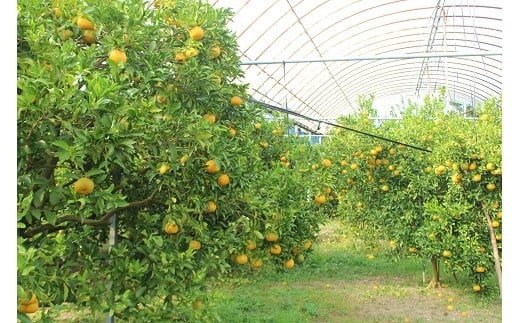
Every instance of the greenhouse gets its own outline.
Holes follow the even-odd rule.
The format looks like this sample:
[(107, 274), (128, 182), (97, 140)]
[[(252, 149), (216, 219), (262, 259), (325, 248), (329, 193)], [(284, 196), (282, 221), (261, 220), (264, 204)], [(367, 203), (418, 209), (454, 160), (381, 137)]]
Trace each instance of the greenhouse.
[(503, 322), (512, 281), (502, 276), (503, 212), (512, 217), (503, 199), (502, 98), (504, 82), (504, 16), (508, 13), (502, 1), (409, 0), (317, 1), (289, 0), (118, 0), (101, 4), (92, 0), (17, 1), (17, 322), (445, 322)]

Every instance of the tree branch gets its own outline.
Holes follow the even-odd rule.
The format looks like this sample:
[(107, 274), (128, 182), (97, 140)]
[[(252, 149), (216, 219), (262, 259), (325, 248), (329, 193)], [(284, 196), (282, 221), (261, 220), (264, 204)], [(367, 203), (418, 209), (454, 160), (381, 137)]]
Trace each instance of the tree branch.
[(111, 222), (110, 219), (116, 213), (128, 208), (142, 207), (147, 205), (153, 202), (155, 194), (159, 191), (160, 187), (159, 185), (147, 198), (139, 201), (131, 202), (127, 205), (122, 207), (117, 207), (112, 209), (108, 211), (99, 219), (85, 219), (79, 216), (73, 215), (65, 215), (60, 217), (56, 220), (55, 224), (43, 224), (39, 226), (25, 230), (22, 235), (28, 238), (32, 237), (37, 234), (46, 231), (55, 231), (59, 224), (66, 222), (77, 222), (86, 225), (95, 226), (110, 225)]

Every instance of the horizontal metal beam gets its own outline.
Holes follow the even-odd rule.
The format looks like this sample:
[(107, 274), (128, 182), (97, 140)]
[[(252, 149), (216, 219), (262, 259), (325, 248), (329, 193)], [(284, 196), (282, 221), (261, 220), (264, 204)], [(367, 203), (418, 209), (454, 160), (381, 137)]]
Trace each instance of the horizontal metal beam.
[(265, 61), (245, 61), (240, 63), (240, 65), (254, 65), (277, 64), (292, 64), (303, 63), (326, 62), (351, 61), (378, 60), (414, 59), (435, 58), (455, 57), (482, 56), (501, 56), (502, 52), (493, 52), (480, 51), (476, 52), (441, 52), (435, 53), (413, 54), (387, 55), (363, 56), (356, 56), (340, 58), (302, 59), (296, 59)]

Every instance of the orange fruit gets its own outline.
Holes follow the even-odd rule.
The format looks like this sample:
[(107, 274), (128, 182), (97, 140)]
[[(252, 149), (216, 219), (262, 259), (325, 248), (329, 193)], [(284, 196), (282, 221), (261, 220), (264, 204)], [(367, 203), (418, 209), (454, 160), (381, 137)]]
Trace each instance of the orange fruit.
[(489, 171), (491, 171), (495, 170), (495, 164), (490, 162), (491, 163), (487, 163), (486, 165), (486, 169)]
[(75, 192), (81, 195), (86, 195), (91, 194), (94, 188), (94, 183), (91, 179), (86, 177), (82, 177), (77, 180), (73, 185)]
[(472, 289), (474, 290), (472, 291), (479, 292), (481, 289), (480, 285), (473, 285)]
[(495, 221), (492, 222), (492, 227), (495, 228), (499, 227), (500, 226), (500, 222), (495, 220)]
[(88, 19), (84, 17), (79, 17), (77, 21), (77, 26), (82, 30), (93, 30), (94, 28), (94, 24)]
[(452, 254), (451, 251), (447, 250), (444, 250), (442, 254), (444, 257), (451, 257)]
[(296, 257), (296, 262), (299, 263), (303, 263), (305, 259), (305, 256), (303, 254), (299, 253)]
[(185, 51), (184, 50), (184, 55), (188, 58), (197, 56), (198, 54), (198, 52), (196, 48), (190, 48)]
[(442, 165), (438, 166), (435, 170), (435, 174), (437, 175), (440, 175), (444, 173), (445, 171), (446, 173), (446, 166)]
[(214, 114), (206, 113), (203, 117), (207, 120), (208, 120), (210, 124), (214, 124), (216, 120), (216, 116)]
[(164, 230), (167, 234), (176, 234), (179, 230), (179, 228), (177, 224), (172, 222), (170, 222), (166, 224)]
[(210, 160), (206, 162), (206, 171), (211, 174), (213, 174), (219, 172), (220, 169), (214, 160)]
[(280, 159), (281, 162), (287, 162), (287, 160), (286, 156), (281, 156)]
[[(97, 43), (96, 42), (96, 35), (94, 31), (92, 30), (84, 30), (83, 33), (82, 39), (84, 43), (89, 45)], [(71, 32), (72, 34), (72, 31)]]
[(56, 7), (57, 8), (53, 8), (53, 11), (56, 17), (57, 18), (61, 18), (62, 14), (62, 10), (61, 9)]
[(238, 106), (242, 105), (243, 101), (243, 99), (239, 96), (236, 95), (234, 96), (230, 99), (230, 104), (233, 106)]
[(496, 189), (496, 185), (493, 183), (488, 183), (486, 186), (486, 187), (488, 191), (492, 191)]
[(331, 167), (332, 163), (330, 159), (323, 159), (322, 161), (322, 165), (325, 167)]
[(179, 63), (183, 63), (186, 62), (187, 58), (186, 57), (183, 53), (176, 53), (174, 59), (175, 61)]
[(481, 266), (479, 266), (475, 268), (475, 272), (480, 273), (482, 273), (486, 271), (485, 267)]
[(410, 247), (409, 250), (409, 252), (414, 253), (418, 252), (416, 251), (418, 250), (414, 247)]
[(229, 127), (229, 130), (232, 136), (235, 136), (237, 132), (235, 128), (231, 127)]
[(116, 49), (112, 49), (109, 53), (108, 59), (113, 62), (117, 65), (121, 62), (125, 65), (127, 61), (127, 57), (125, 53), (119, 49), (115, 48)]
[(60, 30), (59, 35), (61, 40), (64, 41), (68, 40), (74, 34), (72, 30), (66, 29), (61, 31)]
[(217, 181), (219, 186), (225, 186), (229, 184), (230, 183), (230, 179), (228, 175), (224, 173), (220, 175), (219, 176)]
[(260, 142), (260, 145), (264, 148), (268, 148), (269, 146), (270, 145), (266, 142)]
[(323, 204), (326, 203), (326, 197), (324, 195), (320, 194), (320, 195), (315, 196), (315, 202), (319, 204)]
[(261, 129), (262, 125), (261, 123), (255, 123), (254, 126), (255, 129), (257, 130)]
[[(156, 97), (157, 101), (162, 104), (166, 104), (168, 102), (168, 98), (162, 95), (158, 94)], [(163, 121), (169, 120), (171, 117), (172, 116), (167, 117), (169, 116), (163, 116)]]
[(192, 304), (192, 308), (193, 310), (197, 310), (201, 308), (203, 305), (202, 301), (200, 300), (195, 300)]
[(161, 174), (165, 174), (170, 168), (171, 167), (167, 164), (162, 164), (159, 170), (160, 175)]
[(220, 56), (221, 52), (221, 50), (219, 46), (215, 46), (210, 49), (210, 55), (214, 58), (216, 58)]
[(312, 241), (308, 240), (306, 240), (303, 245), (303, 248), (306, 250), (310, 249), (310, 248), (312, 245)]
[(279, 255), (282, 251), (281, 246), (278, 244), (273, 244), (270, 249), (270, 254), (275, 255)]
[(189, 31), (190, 37), (191, 39), (195, 40), (199, 40), (203, 38), (204, 34), (204, 29), (199, 26), (195, 26)]
[(252, 260), (251, 263), (251, 267), (254, 268), (258, 268), (262, 266), (263, 265), (263, 261), (261, 260)]
[(293, 268), (295, 263), (294, 261), (295, 260), (291, 258), (284, 262), (284, 267), (288, 269), (289, 269)]
[(39, 305), (38, 302), (34, 302), (36, 303), (26, 304), (27, 305), (21, 304), (18, 308), (18, 312), (23, 313), (34, 313), (39, 309)]
[(352, 163), (350, 166), (351, 169), (354, 170), (358, 169), (358, 165), (356, 163)]
[(206, 212), (210, 213), (214, 213), (215, 212), (217, 208), (217, 204), (213, 201), (208, 201), (208, 205), (206, 209)]
[(277, 241), (279, 237), (278, 238), (278, 234), (273, 232), (270, 232), (266, 234), (265, 239), (268, 241), (273, 242)]
[(254, 248), (255, 250), (257, 246), (256, 244), (253, 240), (247, 240), (247, 249), (250, 251), (254, 250)]
[(480, 174), (476, 174), (472, 176), (472, 181), (475, 182), (480, 182), (481, 180), (481, 176)]
[(248, 261), (248, 256), (245, 254), (240, 254), (236, 256), (235, 261), (237, 264), (241, 264), (242, 265), (247, 263)]
[[(21, 305), (26, 305), (31, 304), (37, 302), (37, 298), (35, 293), (33, 291), (31, 294), (31, 298), (29, 300), (22, 298), (19, 299)], [(27, 296), (28, 296), (29, 292), (27, 291), (25, 291), (24, 295)]]
[(381, 188), (382, 190), (386, 192), (389, 191), (389, 186), (387, 185), (383, 185)]
[(197, 240), (194, 239), (189, 242), (189, 248), (195, 250), (199, 250), (201, 247), (201, 243)]
[[(38, 310), (39, 306), (38, 300), (36, 294), (32, 292), (31, 293), (31, 298), (28, 300), (21, 298), (19, 300), (20, 304), (18, 308), (18, 312), (23, 313), (34, 313)], [(29, 294), (26, 290), (25, 294), (26, 296)]]

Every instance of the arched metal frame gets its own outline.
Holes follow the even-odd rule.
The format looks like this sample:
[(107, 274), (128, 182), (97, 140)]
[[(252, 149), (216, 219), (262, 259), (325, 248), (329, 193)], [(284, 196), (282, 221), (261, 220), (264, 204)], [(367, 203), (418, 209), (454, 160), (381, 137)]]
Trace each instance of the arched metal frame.
[[(209, 0), (214, 7), (229, 7), (235, 13), (228, 27), (236, 33), (245, 76), (243, 82), (249, 84), (250, 93), (255, 100), (288, 109), (315, 119), (332, 120), (357, 110), (358, 95), (373, 94), (381, 103), (388, 97), (388, 104), (396, 104), (395, 97), (421, 99), (426, 95), (436, 93), (441, 85), (447, 89), (447, 100), (469, 105), (474, 105), (490, 97), (499, 95), (502, 90), (502, 0), (345, 0), (314, 1), (294, 0)], [(442, 54), (465, 54), (475, 54), (466, 56), (451, 56)], [(409, 58), (414, 55), (423, 57)]]

